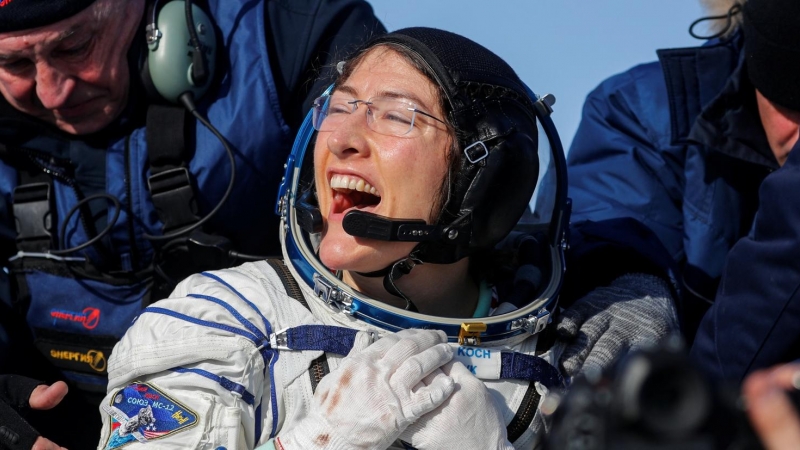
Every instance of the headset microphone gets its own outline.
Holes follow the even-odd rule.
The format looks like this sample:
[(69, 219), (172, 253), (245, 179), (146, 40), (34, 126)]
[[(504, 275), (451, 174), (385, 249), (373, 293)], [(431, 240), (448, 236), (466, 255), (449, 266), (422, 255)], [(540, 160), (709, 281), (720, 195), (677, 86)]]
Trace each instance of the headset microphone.
[(354, 210), (346, 214), (342, 223), (344, 231), (351, 236), (386, 241), (422, 242), (436, 239), (439, 235), (436, 225), (427, 225), (425, 221), (417, 219), (394, 219), (362, 211)]

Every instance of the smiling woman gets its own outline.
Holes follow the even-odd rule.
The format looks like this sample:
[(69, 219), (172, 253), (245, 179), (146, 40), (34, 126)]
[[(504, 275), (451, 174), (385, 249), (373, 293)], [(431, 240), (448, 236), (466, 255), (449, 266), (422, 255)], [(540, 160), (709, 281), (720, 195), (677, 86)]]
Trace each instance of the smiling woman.
[[(319, 253), (323, 264), (334, 270), (343, 270), (346, 282), (360, 291), (376, 298), (392, 299), (380, 283), (358, 274), (380, 270), (408, 256), (417, 243), (411, 242), (388, 242), (354, 237), (345, 232), (342, 221), (346, 213), (355, 210), (392, 218), (413, 218), (432, 223), (442, 206), (436, 197), (448, 171), (449, 151), (453, 137), (447, 126), (429, 116), (417, 113), (418, 107), (432, 112), (431, 117), (442, 117), (443, 113), (436, 86), (396, 51), (383, 47), (365, 54), (347, 77), (343, 76), (330, 99), (327, 116), (321, 123), (314, 152), (317, 197), (322, 215), (326, 220)], [(463, 289), (452, 290), (453, 295), (466, 300), (456, 303), (472, 312), (477, 299), (477, 286), (468, 277), (466, 264), (445, 267), (462, 272), (448, 276), (460, 278)], [(420, 298), (434, 279), (423, 280), (418, 278), (407, 282), (420, 289), (415, 303), (451, 303), (437, 295), (424, 299)], [(353, 193), (360, 183), (369, 184), (376, 194)], [(348, 178), (348, 188), (332, 186), (333, 178)], [(413, 275), (421, 274), (428, 267), (422, 266)], [(360, 105), (365, 115), (353, 113)], [(372, 98), (368, 103), (354, 98)], [(437, 273), (439, 282), (444, 274)]]
[(139, 440), (124, 425), (143, 412), (126, 400), (151, 391), (188, 411), (189, 422), (179, 424), (154, 406), (152, 427), (166, 427), (158, 438), (190, 447), (200, 444), (236, 448), (320, 449), (445, 448), (531, 448), (541, 438), (542, 422), (537, 406), (549, 389), (564, 384), (554, 365), (560, 348), (538, 339), (556, 299), (562, 276), (565, 197), (562, 179), (533, 235), (511, 234), (511, 240), (526, 245), (527, 260), (514, 252), (499, 258), (494, 275), (514, 276), (516, 259), (537, 263), (538, 282), (526, 296), (501, 294), (479, 263), (514, 227), (527, 210), (539, 175), (540, 149), (553, 150), (547, 157), (563, 168), (563, 154), (548, 114), (551, 101), (534, 96), (504, 61), (476, 43), (439, 29), (411, 28), (374, 39), (338, 67), (340, 75), (315, 103), (295, 143), (279, 196), (285, 262), (270, 260), (188, 278), (166, 299), (144, 310), (109, 358), (106, 426), (101, 444), (110, 449)]

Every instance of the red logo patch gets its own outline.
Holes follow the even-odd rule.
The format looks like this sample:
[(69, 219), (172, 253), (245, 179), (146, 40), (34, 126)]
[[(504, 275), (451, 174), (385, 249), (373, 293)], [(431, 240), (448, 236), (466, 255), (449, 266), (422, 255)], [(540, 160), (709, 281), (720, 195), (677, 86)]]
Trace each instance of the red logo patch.
[(100, 310), (96, 308), (88, 307), (83, 310), (83, 314), (84, 314), (86, 318), (83, 322), (83, 326), (88, 329), (94, 329), (98, 325), (100, 317)]
[(14, 0), (1, 0), (0, 3), (0, 8), (4, 7), (11, 3)]
[(81, 323), (83, 327), (90, 330), (96, 328), (99, 322), (101, 313), (99, 309), (92, 307), (87, 307), (81, 313), (62, 310), (52, 310), (49, 315), (56, 320), (63, 320), (77, 323)]

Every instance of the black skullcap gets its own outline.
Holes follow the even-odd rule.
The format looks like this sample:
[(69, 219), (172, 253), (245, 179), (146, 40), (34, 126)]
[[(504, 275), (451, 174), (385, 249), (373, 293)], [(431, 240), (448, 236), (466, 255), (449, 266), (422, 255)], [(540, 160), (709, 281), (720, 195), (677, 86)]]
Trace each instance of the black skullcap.
[(433, 239), (420, 242), (410, 254), (421, 261), (439, 264), (451, 263), (476, 252), (491, 249), (511, 231), (527, 208), (537, 183), (539, 168), (537, 119), (533, 101), (523, 83), (512, 68), (496, 54), (467, 38), (450, 32), (432, 28), (406, 28), (375, 38), (366, 48), (387, 44), (400, 46), (419, 56), (432, 71), (435, 79), (447, 96), (449, 122), (455, 129), (458, 151), (464, 155), (458, 158), (452, 171), (447, 199), (437, 222), (441, 232)]
[(73, 16), (90, 6), (96, 0), (0, 0), (0, 33), (17, 31), (36, 28), (52, 24)]
[(745, 36), (745, 52), (748, 74), (754, 86), (770, 101), (796, 111), (800, 111), (800, 57), (800, 0), (748, 0), (744, 6), (744, 15), (743, 28)]
[(503, 59), (479, 44), (465, 37), (439, 29), (420, 27), (412, 27), (398, 30), (374, 39), (368, 46), (376, 45), (380, 43), (393, 43), (402, 45), (420, 54), (431, 67), (440, 84), (445, 90), (454, 109), (461, 106), (459, 97), (465, 95), (464, 88), (470, 85), (489, 85), (512, 90), (523, 98), (527, 96), (526, 89), (515, 72)]

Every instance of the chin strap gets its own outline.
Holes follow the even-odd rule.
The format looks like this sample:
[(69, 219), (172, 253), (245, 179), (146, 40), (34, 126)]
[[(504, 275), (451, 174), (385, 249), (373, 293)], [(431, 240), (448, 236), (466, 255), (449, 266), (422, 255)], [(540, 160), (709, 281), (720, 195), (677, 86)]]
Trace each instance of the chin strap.
[(406, 301), (405, 311), (418, 312), (418, 310), (412, 301), (396, 286), (395, 282), (405, 275), (409, 273), (414, 267), (423, 263), (421, 260), (410, 256), (403, 259), (399, 260), (384, 268), (376, 271), (364, 273), (357, 272), (359, 275), (372, 278), (383, 277), (383, 285), (385, 290), (389, 293)]
[[(425, 221), (414, 219), (394, 219), (370, 213), (354, 210), (345, 215), (342, 225), (345, 232), (351, 236), (386, 241), (402, 241), (419, 242), (437, 239), (439, 235), (438, 228), (433, 225), (427, 225)], [(409, 256), (395, 262), (386, 268), (371, 272), (358, 274), (368, 277), (383, 277), (383, 287), (389, 293), (406, 301), (405, 309), (414, 312), (419, 312), (414, 304), (395, 284), (401, 277), (409, 273), (416, 265), (423, 264), (420, 259)]]
[(395, 262), (391, 267), (389, 272), (384, 276), (383, 285), (387, 292), (393, 295), (401, 298), (406, 301), (406, 305), (405, 309), (412, 312), (418, 312), (418, 310), (411, 300), (404, 295), (395, 284), (395, 282), (408, 273), (417, 265), (422, 264), (422, 261), (409, 257)]
[[(419, 242), (435, 240), (440, 236), (440, 229), (434, 225), (427, 225), (424, 220), (414, 219), (394, 219), (366, 212), (352, 210), (345, 215), (342, 225), (345, 232), (351, 236), (384, 241), (398, 241)], [(419, 312), (414, 304), (395, 284), (401, 277), (409, 273), (417, 265), (422, 264), (422, 260), (409, 256), (377, 271), (357, 274), (370, 278), (383, 277), (383, 285), (386, 291), (392, 295), (403, 299), (406, 303), (405, 309), (414, 312)], [(298, 200), (296, 207), (298, 222), (303, 230), (310, 233), (322, 232), (323, 222), (318, 209), (311, 201), (310, 191), (306, 191)]]

